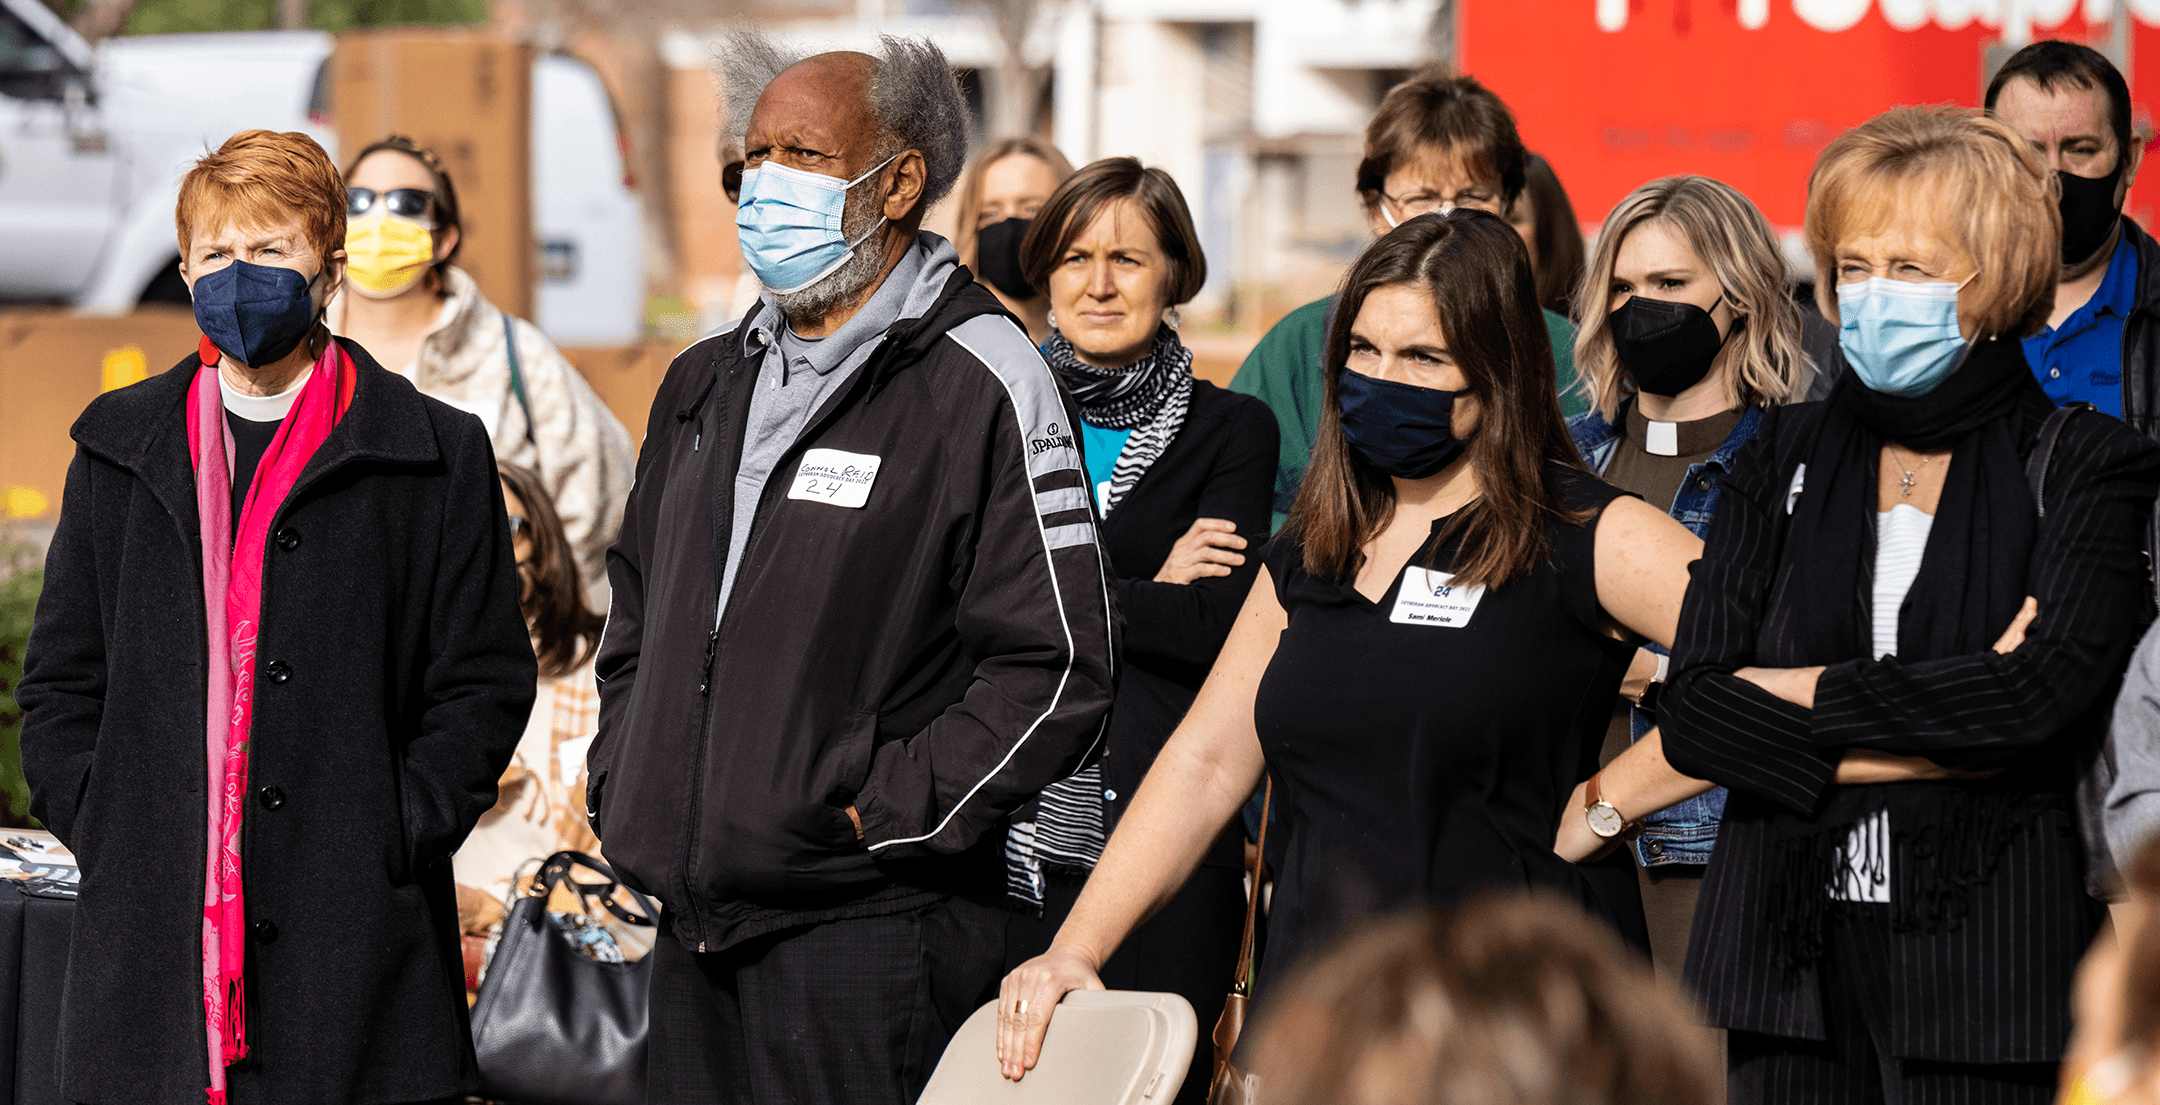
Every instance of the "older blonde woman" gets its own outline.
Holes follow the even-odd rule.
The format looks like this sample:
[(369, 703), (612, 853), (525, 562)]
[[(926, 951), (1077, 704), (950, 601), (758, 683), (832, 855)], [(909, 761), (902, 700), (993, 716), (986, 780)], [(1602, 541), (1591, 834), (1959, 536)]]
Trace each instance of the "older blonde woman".
[(1806, 228), (1824, 308), (1853, 370), (1823, 403), (1768, 410), (1746, 464), (1727, 484), (1677, 630), (1672, 677), (1659, 703), (1662, 739), (1640, 741), (1602, 772), (1561, 827), (1562, 854), (1703, 786), (1688, 775), (1731, 788), (1697, 918), (1687, 977), (1715, 1023), (1729, 1030), (1729, 1089), (1733, 1102), (2050, 1101), (2069, 1029), (2072, 973), (2100, 918), (2085, 890), (2070, 798), (2078, 758), (2105, 726), (2108, 692), (2134, 644), (2144, 597), (2142, 533), (2160, 475), (2160, 451), (2113, 419), (2083, 414), (2060, 425), (2039, 513), (2024, 468), (2053, 407), (2032, 377), (2019, 342), (2046, 322), (2059, 263), (2058, 219), (2045, 165), (2009, 127), (1958, 109), (1893, 109), (1827, 146), (1811, 179)]
[[(1570, 429), (1593, 473), (1667, 511), (1699, 537), (1708, 530), (1724, 482), (1732, 477), (1767, 408), (1800, 400), (1812, 372), (1800, 347), (1799, 313), (1784, 284), (1784, 268), (1770, 224), (1744, 194), (1706, 176), (1672, 176), (1646, 183), (1613, 208), (1580, 288), (1575, 360), (1590, 411), (1570, 419)], [(1641, 873), (1645, 919), (1659, 972), (1677, 976), (1684, 962), (1697, 896), (1727, 796), (1715, 789), (1649, 815), (1632, 847)], [(1601, 760), (1609, 760), (1651, 729), (1665, 650), (1651, 642), (1638, 650), (1609, 727)]]

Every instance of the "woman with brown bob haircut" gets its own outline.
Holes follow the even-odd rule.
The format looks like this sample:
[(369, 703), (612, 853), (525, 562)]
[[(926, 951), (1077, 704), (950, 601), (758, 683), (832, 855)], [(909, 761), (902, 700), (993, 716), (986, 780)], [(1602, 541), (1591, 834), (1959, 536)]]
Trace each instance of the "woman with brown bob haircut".
[(2056, 411), (2031, 375), (2019, 341), (2046, 321), (2060, 259), (2051, 177), (2028, 143), (2002, 123), (1955, 108), (1896, 108), (1844, 134), (1825, 148), (1811, 180), (1806, 229), (1823, 307), (1851, 367), (1824, 402), (1768, 408), (1747, 459), (1726, 483), (1691, 590), (1659, 711), (1663, 738), (1640, 741), (1602, 772), (1602, 801), (1562, 822), (1561, 851), (1594, 855), (1601, 821), (1616, 827), (1715, 782), (1730, 793), (1701, 895), (1686, 978), (1728, 1040), (1732, 1102), (2050, 1101), (2069, 1028), (2072, 973), (2101, 916), (2086, 879), (2072, 796), (2080, 765), (2096, 750), (2147, 599), (2143, 535), (2160, 475), (2160, 450), (2110, 417)]
[[(1168, 173), (1122, 156), (1085, 165), (1052, 194), (1031, 223), (1019, 255), (1029, 281), (1046, 292), (1055, 320), (1043, 354), (1079, 404), (1082, 453), (1112, 587), (1124, 616), (1124, 659), (1100, 763), (1050, 788), (1016, 815), (1007, 850), (1009, 897), (1016, 910), (1008, 929), (1008, 967), (1046, 951), (1164, 743), (1192, 705), (1260, 568), (1248, 552), (1267, 539), (1278, 431), (1265, 405), (1193, 377), (1190, 356), (1165, 312), (1192, 297), (1205, 280), (1206, 262), (1181, 191)], [(1243, 833), (1238, 825), (1219, 826), (1193, 878), (1100, 969), (1113, 987), (1181, 993), (1208, 1024), (1219, 1015), (1232, 980), (1243, 917)], [(1209, 1086), (1203, 1041), (1176, 1101), (1200, 1105)]]
[(1487, 890), (1549, 888), (1644, 946), (1634, 873), (1626, 864), (1580, 868), (1553, 854), (1550, 829), (1575, 785), (1593, 772), (1610, 705), (1640, 638), (1669, 641), (1699, 541), (1663, 512), (1606, 486), (1584, 472), (1560, 414), (1524, 243), (1497, 215), (1463, 210), (1411, 219), (1369, 248), (1346, 277), (1329, 342), (1320, 443), (1285, 532), (1265, 548), (1259, 576), (1206, 686), (1154, 765), (1067, 921), (1046, 953), (1007, 976), (1002, 993), (1000, 1055), (1012, 1077), (1032, 1063), (1051, 1008), (1065, 991), (1099, 985), (1100, 966), (1140, 921), (1173, 896), (1267, 770), (1284, 845), (1259, 977), (1262, 994), (1302, 957), (1371, 915), (1415, 907), (1451, 908)]

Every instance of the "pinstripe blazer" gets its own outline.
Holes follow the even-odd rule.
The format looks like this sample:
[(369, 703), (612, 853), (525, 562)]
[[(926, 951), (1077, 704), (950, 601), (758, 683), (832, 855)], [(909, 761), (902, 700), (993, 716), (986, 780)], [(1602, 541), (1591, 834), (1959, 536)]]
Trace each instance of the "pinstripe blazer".
[[(1686, 976), (1716, 1024), (1731, 1029), (1822, 1040), (1822, 965), (1785, 954), (1777, 908), (1780, 871), (1772, 843), (1813, 827), (1836, 827), (1887, 807), (1903, 849), (1960, 827), (1914, 823), (1914, 814), (1981, 790), (2009, 794), (2024, 813), (1995, 865), (1974, 875), (1960, 904), (1968, 911), (1945, 923), (1894, 931), (1887, 907), (1860, 907), (1830, 933), (1839, 984), (1859, 985), (1870, 1008), (1883, 1009), (1884, 1048), (1898, 1057), (1960, 1062), (2037, 1062), (2058, 1059), (2069, 1030), (2068, 998), (2074, 966), (2097, 925), (2098, 909), (2082, 890), (2082, 857), (2067, 800), (2078, 752), (2100, 739), (2115, 685), (2145, 622), (2143, 531), (2160, 479), (2160, 449), (2111, 417), (2070, 419), (2048, 473), (2049, 510), (2039, 530), (2029, 582), (2039, 613), (2020, 649), (1909, 663), (1856, 656), (1823, 672), (1812, 711), (1783, 701), (1732, 674), (1767, 649), (1764, 608), (1788, 560), (1807, 551), (1786, 549), (1791, 504), (1808, 482), (1800, 471), (1822, 422), (1822, 403), (1772, 409), (1725, 491), (1686, 596), (1660, 713), (1666, 752), (1675, 769), (1731, 788), (1725, 822), (1696, 914)], [(1837, 759), (1847, 747), (1924, 755), (1952, 767), (2005, 769), (1982, 782), (1840, 786), (1833, 783)], [(2024, 413), (2018, 448), (2028, 454), (2046, 411)], [(1857, 594), (1841, 601), (1869, 602), (1872, 535)]]

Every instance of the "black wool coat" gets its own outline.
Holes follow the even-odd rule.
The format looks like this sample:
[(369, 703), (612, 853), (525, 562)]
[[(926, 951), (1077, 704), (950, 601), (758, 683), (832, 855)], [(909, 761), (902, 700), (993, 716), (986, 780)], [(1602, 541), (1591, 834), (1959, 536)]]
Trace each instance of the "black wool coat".
[[(462, 1094), (476, 1087), (448, 857), (492, 802), (535, 695), (536, 664), (520, 612), (507, 521), (488, 439), (480, 421), (428, 398), (346, 341), (359, 370), (353, 402), (276, 514), (266, 555), (248, 797), (243, 812), (242, 862), (249, 928), (245, 1007), (250, 1056), (230, 1068), (232, 1105), (409, 1102)], [(200, 359), (191, 356), (167, 373), (96, 399), (71, 430), (77, 443), (17, 696), (26, 716), (20, 746), (36, 815), (78, 854), (83, 871), (62, 1011), (61, 1092), (71, 1102), (201, 1104), (208, 1081), (200, 951), (206, 843), (205, 628), (198, 521), (183, 408)]]

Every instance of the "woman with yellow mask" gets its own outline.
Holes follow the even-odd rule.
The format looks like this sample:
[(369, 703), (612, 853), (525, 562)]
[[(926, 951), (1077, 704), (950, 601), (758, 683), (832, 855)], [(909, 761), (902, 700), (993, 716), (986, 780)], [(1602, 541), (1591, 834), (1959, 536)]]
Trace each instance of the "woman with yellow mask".
[(387, 368), (408, 378), (425, 394), (476, 415), (486, 424), (497, 459), (535, 470), (556, 502), (585, 587), (605, 578), (604, 551), (615, 538), (635, 459), (628, 433), (557, 348), (530, 322), (510, 317), (482, 296), (471, 277), (452, 263), (462, 240), (456, 191), (440, 160), (409, 138), (394, 135), (364, 148), (346, 169), (348, 288), (332, 303), (326, 318), (334, 332), (362, 343)]

